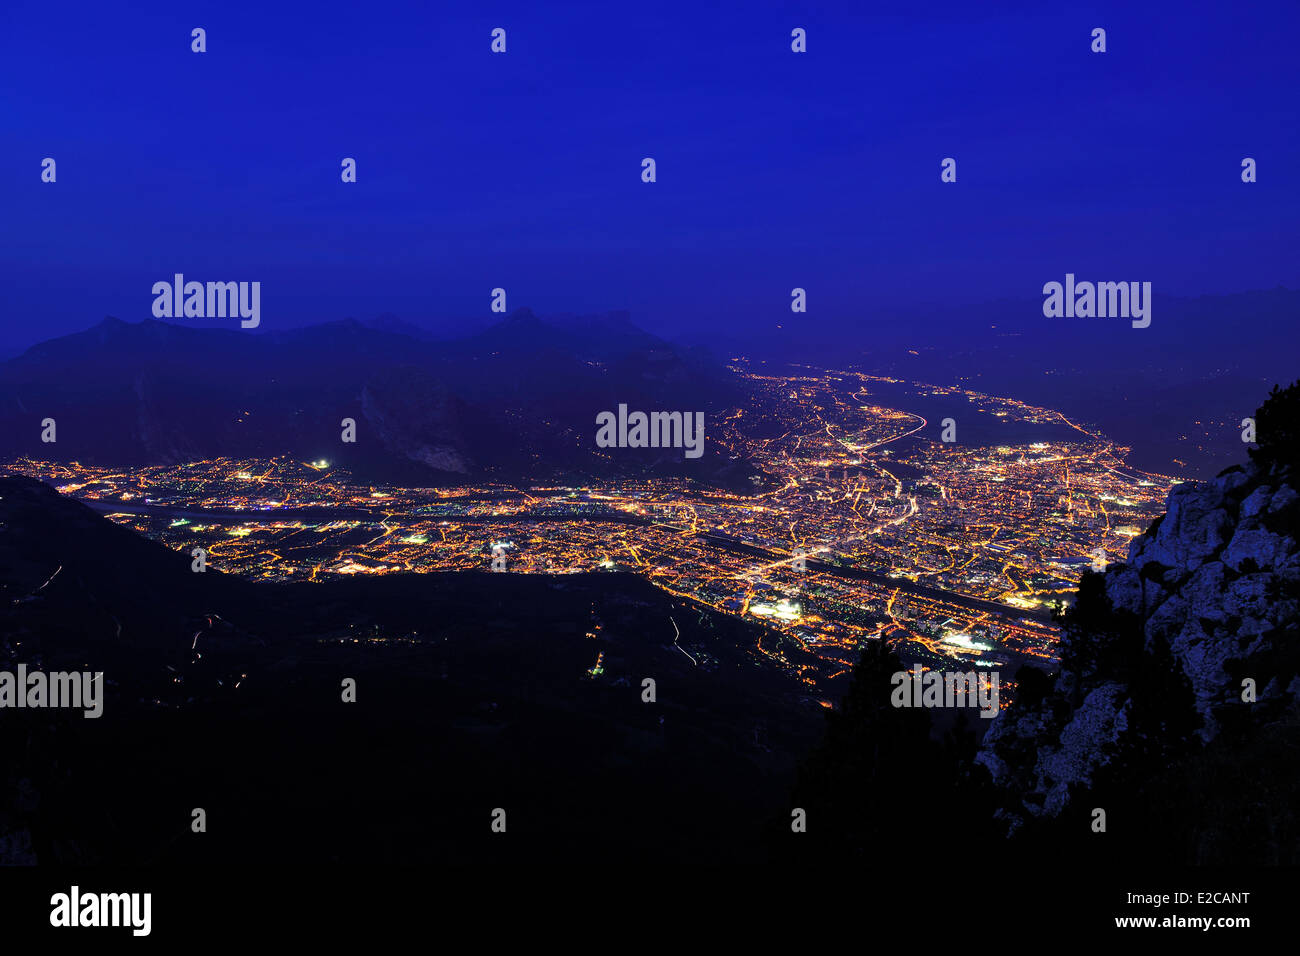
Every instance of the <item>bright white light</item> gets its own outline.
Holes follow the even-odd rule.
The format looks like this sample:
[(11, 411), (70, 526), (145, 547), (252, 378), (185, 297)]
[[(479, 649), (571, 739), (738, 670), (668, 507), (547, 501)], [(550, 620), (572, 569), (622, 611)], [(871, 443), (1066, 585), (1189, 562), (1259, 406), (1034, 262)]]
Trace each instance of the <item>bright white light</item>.
[(993, 645), (977, 641), (970, 635), (962, 633), (948, 635), (943, 638), (943, 643), (969, 650), (993, 650)]

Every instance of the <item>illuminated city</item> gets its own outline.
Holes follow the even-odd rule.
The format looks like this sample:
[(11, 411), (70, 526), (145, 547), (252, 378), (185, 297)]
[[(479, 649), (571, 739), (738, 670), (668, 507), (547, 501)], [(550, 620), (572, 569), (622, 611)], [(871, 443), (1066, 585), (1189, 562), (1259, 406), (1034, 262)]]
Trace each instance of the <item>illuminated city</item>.
[[(752, 390), (752, 403), (724, 414), (714, 433), (732, 455), (747, 457), (768, 477), (744, 495), (681, 480), (649, 479), (567, 487), (478, 486), (429, 489), (360, 486), (326, 460), (219, 460), (122, 470), (21, 460), (12, 465), (179, 551), (203, 548), (213, 567), (253, 579), (318, 581), (340, 576), (491, 568), (496, 553), (508, 572), (559, 574), (605, 570), (639, 574), (674, 596), (764, 623), (774, 634), (756, 649), (815, 687), (848, 672), (865, 640), (887, 635), (921, 660), (964, 659), (985, 667), (1056, 656), (1051, 607), (1068, 597), (1084, 567), (1125, 558), (1128, 544), (1160, 511), (1171, 480), (1125, 468), (1122, 448), (1055, 411), (983, 394), (846, 372), (801, 368), (794, 374), (774, 374), (737, 362), (733, 368)], [(882, 391), (965, 401), (974, 413), (1023, 426), (1064, 428), (1070, 439), (983, 447), (934, 440), (939, 424), (883, 403)], [(786, 647), (812, 652), (816, 665), (787, 662)]]
[[(900, 935), (1042, 947), (1132, 928), (1214, 929), (1283, 926), (1300, 840), (1300, 130), (1295, 124), (1300, 4), (827, 4), (250, 4), (176, 4), (151, 9), (7, 3), (0, 71), (9, 70), (0, 345), (0, 867), (6, 936), (153, 937), (176, 948), (223, 935), (243, 947), (265, 925), (289, 939), (450, 940), (507, 927), (560, 946), (725, 923), (728, 933), (853, 918), (861, 945)], [(747, 919), (691, 886), (695, 868), (761, 879), (763, 910)], [(548, 877), (561, 866), (598, 875), (595, 892)]]

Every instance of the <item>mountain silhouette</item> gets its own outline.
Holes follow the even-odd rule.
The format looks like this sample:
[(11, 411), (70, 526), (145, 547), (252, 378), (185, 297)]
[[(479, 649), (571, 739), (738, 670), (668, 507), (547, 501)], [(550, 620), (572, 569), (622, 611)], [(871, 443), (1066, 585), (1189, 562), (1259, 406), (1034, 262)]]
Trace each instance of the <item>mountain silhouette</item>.
[[(259, 332), (190, 327), (154, 320), (131, 324), (111, 317), (82, 332), (38, 344), (0, 367), (0, 455), (123, 466), (179, 463), (204, 459), (289, 456), (347, 467), (361, 480), (421, 485), (475, 480), (520, 481), (682, 474), (712, 482), (742, 483), (752, 472), (709, 446), (700, 460), (687, 460), (676, 450), (622, 449), (620, 454), (595, 454), (595, 416), (624, 402), (634, 409), (717, 412), (740, 398), (734, 383), (720, 366), (701, 354), (680, 349), (636, 328), (623, 313), (545, 321), (523, 308), (474, 336), (446, 343), (414, 336), (391, 321), (376, 324), (347, 319), (291, 330)], [(344, 418), (356, 422), (356, 443), (342, 442)], [(56, 442), (42, 442), (46, 419), (54, 419)]]

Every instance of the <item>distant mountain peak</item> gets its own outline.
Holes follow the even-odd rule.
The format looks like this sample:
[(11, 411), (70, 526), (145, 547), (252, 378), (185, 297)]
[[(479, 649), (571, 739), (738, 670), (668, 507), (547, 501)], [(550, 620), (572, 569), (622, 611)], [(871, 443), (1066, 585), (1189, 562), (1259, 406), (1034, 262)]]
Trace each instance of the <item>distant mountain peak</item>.
[(545, 323), (528, 307), (520, 307), (508, 314), (501, 324), (510, 325), (544, 325)]

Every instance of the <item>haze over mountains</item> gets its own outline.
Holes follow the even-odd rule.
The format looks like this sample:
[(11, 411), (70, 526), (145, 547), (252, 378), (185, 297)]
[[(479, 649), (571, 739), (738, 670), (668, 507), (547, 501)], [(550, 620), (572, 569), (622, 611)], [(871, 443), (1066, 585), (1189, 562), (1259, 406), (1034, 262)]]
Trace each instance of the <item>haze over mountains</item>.
[[(872, 316), (856, 330), (843, 321), (823, 321), (811, 314), (782, 322), (783, 329), (756, 330), (753, 351), (760, 355), (772, 351), (816, 362), (846, 363), (850, 354), (868, 370), (938, 384), (952, 384), (1056, 408), (1078, 420), (1099, 424), (1109, 437), (1133, 448), (1132, 462), (1139, 467), (1179, 477), (1209, 478), (1241, 457), (1241, 419), (1252, 415), (1273, 384), (1288, 384), (1300, 375), (1300, 290), (1281, 288), (1190, 298), (1155, 294), (1151, 326), (1137, 330), (1124, 318), (1045, 318), (1041, 298), (998, 301), (958, 308), (891, 311)], [(859, 350), (845, 349), (845, 342), (863, 342)]]
[[(631, 409), (717, 412), (745, 397), (718, 357), (741, 355), (775, 364), (803, 361), (985, 391), (1055, 408), (1131, 447), (1134, 466), (1181, 477), (1210, 477), (1241, 454), (1240, 425), (1272, 386), (1300, 376), (1300, 291), (1279, 289), (1186, 299), (1155, 295), (1151, 327), (1136, 330), (1123, 318), (1045, 319), (1039, 299), (875, 317), (856, 327), (811, 313), (757, 323), (743, 340), (696, 334), (710, 349), (670, 343), (632, 324), (628, 312), (540, 318), (525, 308), (468, 337), (451, 340), (388, 313), (366, 322), (350, 319), (293, 329), (246, 331), (148, 320), (133, 324), (110, 318), (83, 332), (43, 342), (0, 365), (0, 456), (27, 455), (123, 465), (170, 463), (204, 458), (289, 455), (344, 464), (364, 479), (433, 485), (467, 480), (540, 481), (655, 474), (690, 475), (731, 487), (745, 487), (753, 468), (727, 459), (707, 440), (703, 459), (686, 462), (678, 450), (595, 448), (595, 415), (625, 402)], [(58, 421), (58, 445), (41, 444), (39, 422), (48, 416)], [(338, 441), (344, 417), (358, 421), (357, 444)]]
[[(708, 446), (699, 460), (685, 460), (681, 449), (596, 449), (595, 415), (625, 402), (631, 409), (715, 412), (737, 401), (740, 393), (717, 361), (652, 337), (618, 314), (543, 322), (526, 309), (474, 336), (452, 342), (433, 342), (390, 320), (367, 325), (352, 319), (255, 336), (233, 329), (192, 328), (150, 319), (133, 325), (110, 317), (87, 331), (42, 343), (0, 366), (0, 456), (26, 455), (118, 465), (168, 464), (208, 458), (291, 456), (343, 465), (363, 479), (424, 485), (469, 480), (544, 481), (583, 476), (682, 474), (725, 483), (743, 482), (753, 470)], [(57, 421), (57, 444), (41, 443), (39, 422), (48, 417)], [(340, 440), (343, 418), (357, 422), (357, 441), (351, 445)]]

